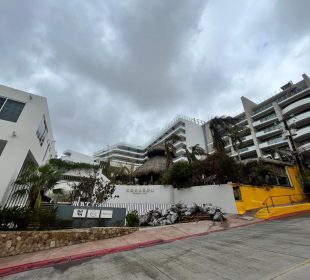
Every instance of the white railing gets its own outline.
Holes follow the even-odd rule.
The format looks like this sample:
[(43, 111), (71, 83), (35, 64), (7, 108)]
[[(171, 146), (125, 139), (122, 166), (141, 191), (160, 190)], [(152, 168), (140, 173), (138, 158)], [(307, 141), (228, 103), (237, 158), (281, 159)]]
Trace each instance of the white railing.
[(122, 208), (126, 208), (126, 214), (134, 210), (137, 210), (140, 216), (146, 213), (151, 210), (158, 208), (162, 210), (165, 209), (169, 209), (172, 205), (173, 204), (155, 203), (106, 203), (105, 202), (104, 207)]
[[(134, 210), (137, 210), (139, 214), (139, 215), (143, 215), (147, 213), (147, 212), (151, 210), (155, 210), (157, 208), (161, 210), (167, 210), (174, 204), (155, 203), (106, 203), (105, 202), (104, 207), (119, 208), (126, 208), (126, 214)], [(207, 204), (197, 203), (197, 205), (201, 207)]]

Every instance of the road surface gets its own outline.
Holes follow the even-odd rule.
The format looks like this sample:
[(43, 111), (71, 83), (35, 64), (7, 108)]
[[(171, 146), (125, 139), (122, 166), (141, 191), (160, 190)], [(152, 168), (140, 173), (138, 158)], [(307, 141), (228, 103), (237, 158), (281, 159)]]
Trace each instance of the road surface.
[(236, 279), (274, 279), (278, 280), (291, 279), (299, 280), (310, 279), (310, 214), (298, 217), (268, 222), (211, 234), (199, 237), (167, 244), (109, 255), (84, 261), (29, 271), (5, 277), (2, 279), (14, 279), (18, 280), (25, 279), (64, 279), (68, 280), (87, 279), (115, 279), (119, 280), (124, 279)]

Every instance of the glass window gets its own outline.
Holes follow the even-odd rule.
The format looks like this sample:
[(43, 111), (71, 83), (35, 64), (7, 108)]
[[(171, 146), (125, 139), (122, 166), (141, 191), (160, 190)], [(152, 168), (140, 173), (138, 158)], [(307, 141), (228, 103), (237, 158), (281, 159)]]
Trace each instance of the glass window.
[(2, 153), (7, 143), (8, 142), (4, 140), (0, 140), (0, 157)]
[(1, 108), (5, 102), (6, 98), (0, 97), (0, 111), (1, 109)]
[(18, 119), (25, 105), (24, 103), (8, 99), (7, 100), (4, 105), (0, 112), (0, 119), (13, 122), (17, 122)]
[(43, 144), (45, 139), (48, 132), (46, 121), (44, 116), (36, 132), (37, 137), (39, 140), (39, 142), (42, 147)]

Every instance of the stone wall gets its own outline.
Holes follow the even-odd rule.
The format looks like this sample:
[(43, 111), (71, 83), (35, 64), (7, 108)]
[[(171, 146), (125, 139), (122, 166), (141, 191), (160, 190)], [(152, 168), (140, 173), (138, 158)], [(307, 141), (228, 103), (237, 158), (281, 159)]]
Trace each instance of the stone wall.
[(123, 227), (106, 227), (102, 228), (76, 229), (63, 230), (41, 231), (10, 231), (0, 232), (0, 257), (10, 256), (15, 255), (49, 249), (92, 241), (116, 237), (131, 233), (137, 230), (137, 228)]

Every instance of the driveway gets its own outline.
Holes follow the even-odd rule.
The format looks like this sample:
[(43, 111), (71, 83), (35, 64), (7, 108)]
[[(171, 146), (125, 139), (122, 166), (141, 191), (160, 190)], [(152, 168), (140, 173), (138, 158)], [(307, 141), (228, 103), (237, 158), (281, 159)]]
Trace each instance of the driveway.
[(76, 263), (72, 263), (25, 272), (2, 278), (5, 279), (118, 279), (239, 279), (310, 279), (310, 214), (298, 217), (285, 219), (238, 228), (181, 241), (109, 255)]

